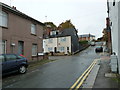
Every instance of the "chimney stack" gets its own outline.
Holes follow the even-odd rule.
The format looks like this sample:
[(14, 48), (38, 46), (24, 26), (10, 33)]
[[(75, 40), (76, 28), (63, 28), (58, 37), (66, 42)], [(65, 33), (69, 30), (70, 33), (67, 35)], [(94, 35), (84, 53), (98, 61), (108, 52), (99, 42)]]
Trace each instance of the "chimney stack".
[(14, 6), (11, 7), (16, 10), (16, 7)]

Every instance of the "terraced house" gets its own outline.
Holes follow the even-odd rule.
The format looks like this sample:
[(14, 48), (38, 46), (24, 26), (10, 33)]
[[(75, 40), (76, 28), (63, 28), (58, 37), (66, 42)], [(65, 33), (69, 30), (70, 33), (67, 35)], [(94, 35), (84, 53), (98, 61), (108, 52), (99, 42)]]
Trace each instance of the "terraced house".
[(44, 38), (43, 43), (44, 53), (48, 53), (52, 52), (56, 54), (56, 53), (59, 54), (60, 53), (64, 55), (74, 54), (78, 52), (79, 52), (80, 48), (80, 45), (78, 40), (79, 40), (77, 33), (77, 30), (73, 28), (69, 28), (62, 30), (58, 32), (58, 30), (56, 30), (57, 34), (56, 32), (55, 34), (55, 30), (53, 34), (52, 32), (53, 32), (52, 30), (51, 32), (52, 34), (51, 34), (49, 38)]
[(43, 32), (44, 24), (37, 20), (36, 20), (29, 16), (17, 10), (16, 7), (11, 7), (5, 4), (1, 3), (0, 2), (0, 7), (2, 7), (2, 10), (0, 10), (0, 28), (2, 28), (2, 53), (9, 53), (22, 54), (30, 60), (39, 58), (42, 59), (42, 57), (37, 57), (37, 56), (38, 53), (42, 53), (43, 51), (43, 47), (42, 49), (43, 45), (42, 41), (43, 39)]

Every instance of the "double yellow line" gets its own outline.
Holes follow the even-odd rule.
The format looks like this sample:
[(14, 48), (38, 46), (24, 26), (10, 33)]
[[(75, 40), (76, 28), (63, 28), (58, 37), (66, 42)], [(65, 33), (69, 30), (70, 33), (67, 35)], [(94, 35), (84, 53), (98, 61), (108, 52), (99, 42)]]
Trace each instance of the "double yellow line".
[(84, 81), (87, 77), (95, 65), (97, 63), (98, 59), (95, 59), (92, 63), (86, 70), (77, 80), (70, 88), (69, 90), (75, 89), (78, 90), (76, 89), (80, 88)]

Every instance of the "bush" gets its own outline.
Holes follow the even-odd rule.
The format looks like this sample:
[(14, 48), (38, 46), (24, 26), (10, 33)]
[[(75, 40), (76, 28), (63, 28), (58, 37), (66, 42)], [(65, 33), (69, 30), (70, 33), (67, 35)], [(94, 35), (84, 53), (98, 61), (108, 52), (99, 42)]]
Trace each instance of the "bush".
[(88, 41), (79, 41), (80, 44), (88, 44)]

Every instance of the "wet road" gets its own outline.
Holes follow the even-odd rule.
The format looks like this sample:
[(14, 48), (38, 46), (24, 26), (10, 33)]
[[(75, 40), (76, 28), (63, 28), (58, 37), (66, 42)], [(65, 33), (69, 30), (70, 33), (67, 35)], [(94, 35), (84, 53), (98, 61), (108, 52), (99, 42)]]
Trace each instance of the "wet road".
[(3, 88), (70, 88), (75, 82), (78, 78), (78, 77), (82, 75), (82, 74), (89, 66), (93, 61), (94, 59), (98, 59), (100, 58), (100, 54), (96, 54), (94, 49), (96, 48), (94, 47), (89, 47), (89, 48), (75, 55), (71, 56), (54, 56), (49, 58), (52, 59), (57, 59), (56, 61), (45, 64), (41, 66), (35, 70), (27, 73), (23, 75), (17, 75), (12, 77), (4, 78), (3, 81)]

